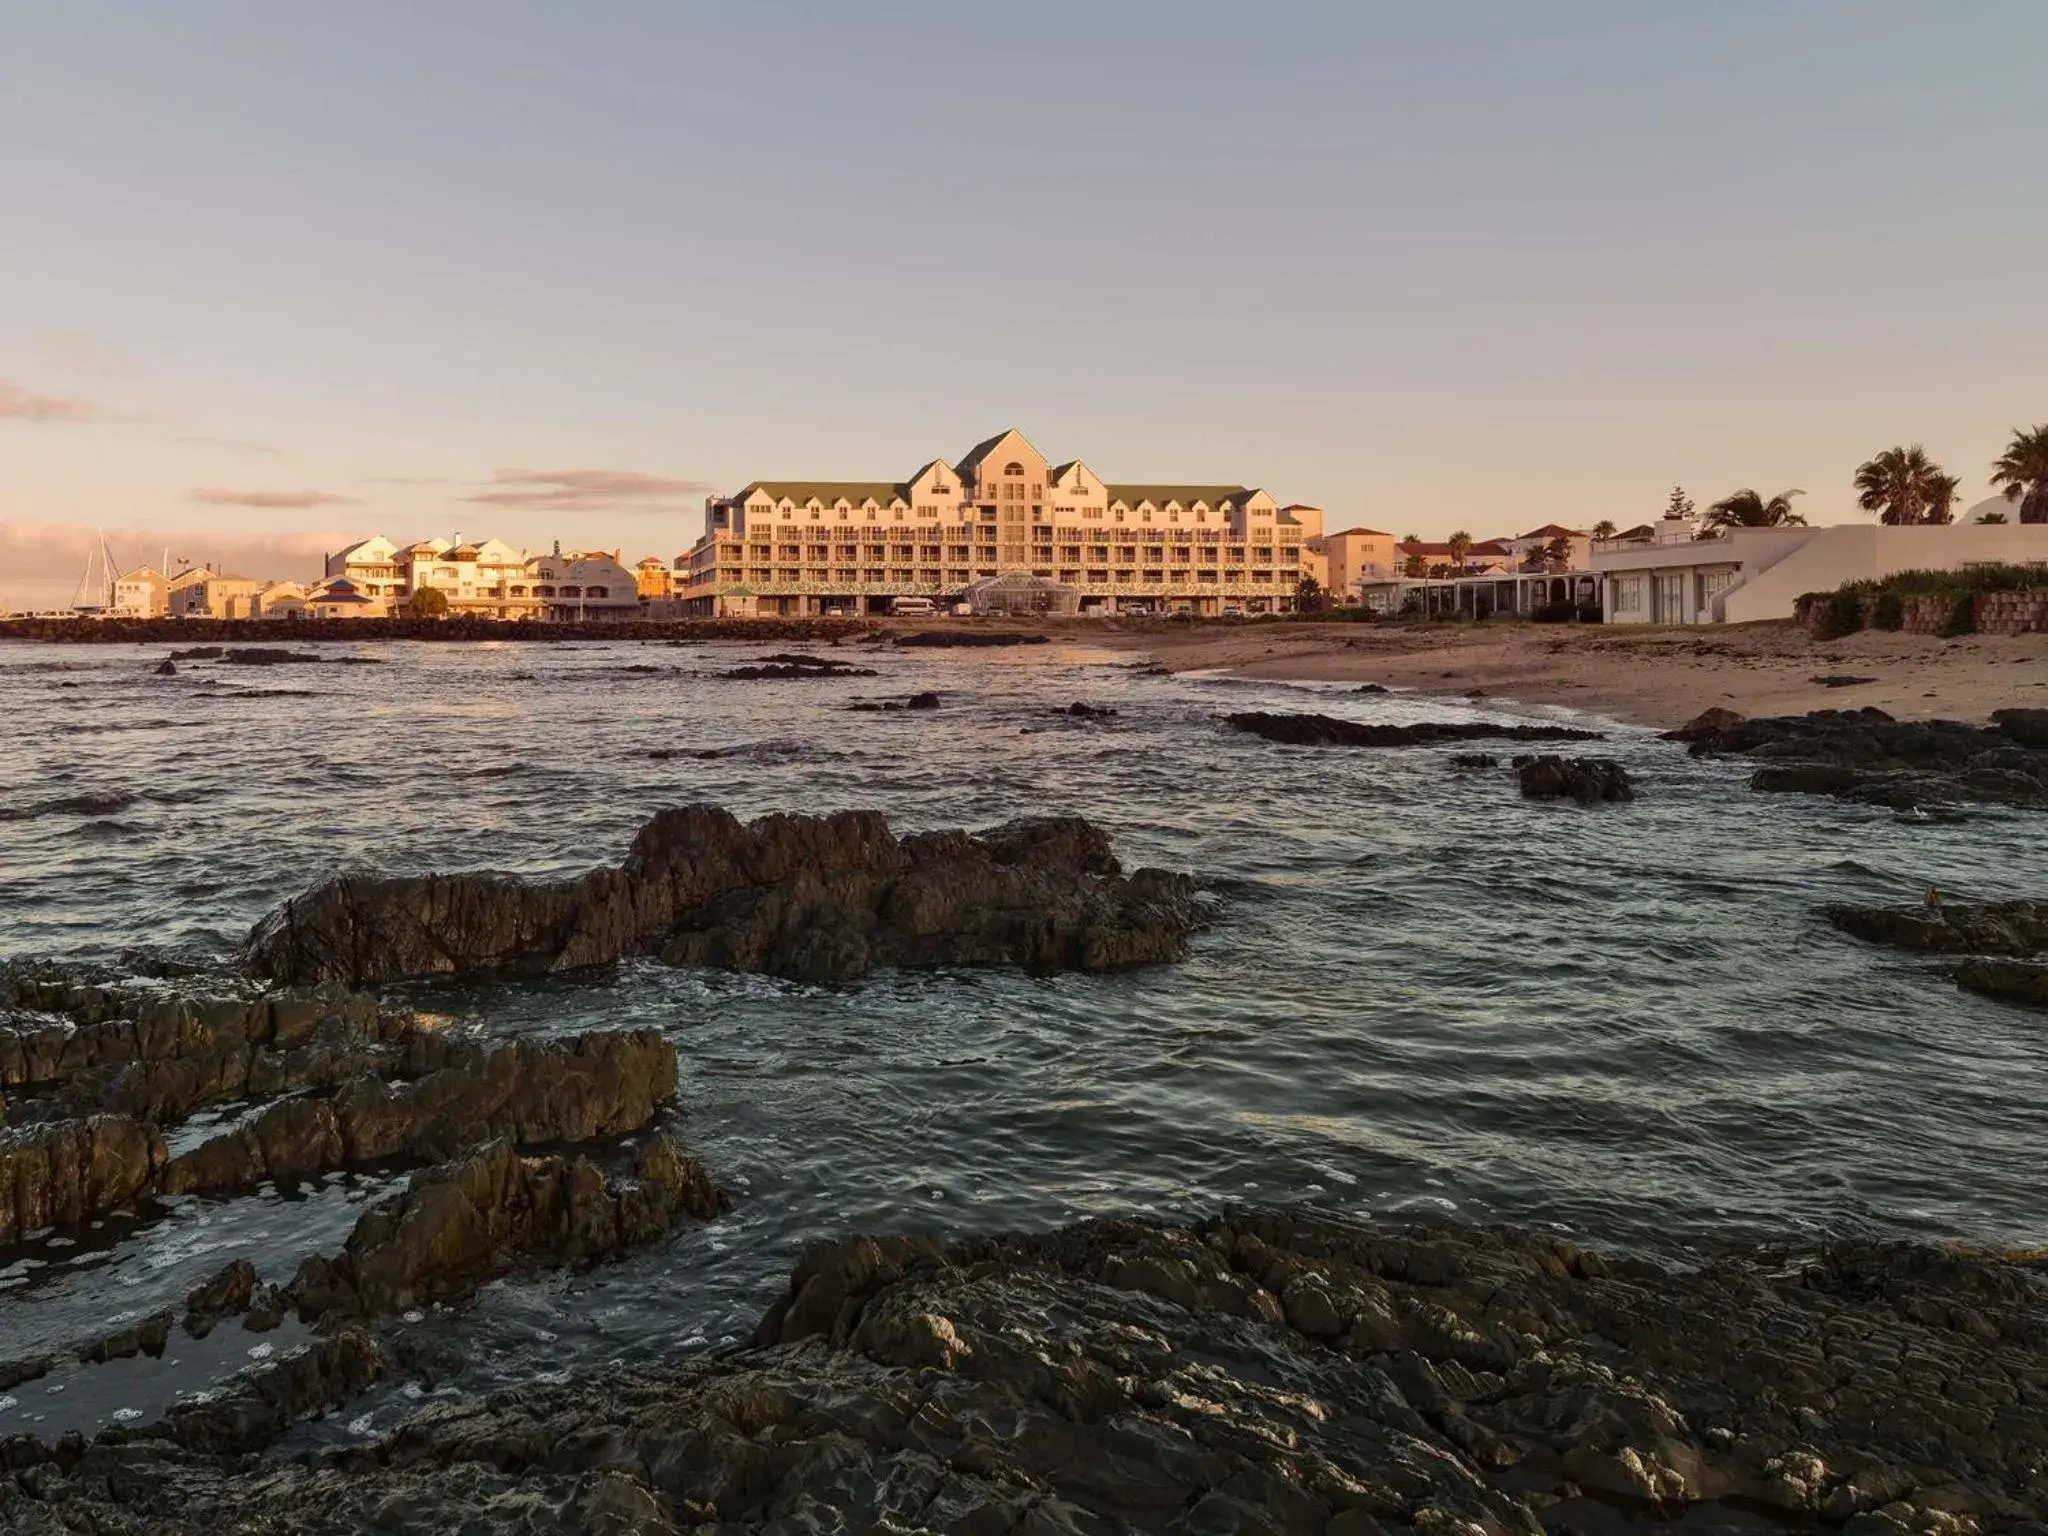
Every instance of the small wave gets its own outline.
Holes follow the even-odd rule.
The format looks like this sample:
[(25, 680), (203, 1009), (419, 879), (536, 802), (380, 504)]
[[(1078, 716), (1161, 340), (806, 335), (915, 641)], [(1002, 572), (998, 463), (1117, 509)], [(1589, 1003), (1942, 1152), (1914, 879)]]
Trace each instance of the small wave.
[(103, 791), (52, 798), (22, 806), (0, 806), (0, 821), (26, 820), (48, 815), (70, 815), (82, 817), (106, 817), (132, 806), (142, 797), (136, 793), (121, 791)]
[(216, 700), (259, 698), (309, 698), (322, 696), (319, 690), (286, 689), (229, 688), (203, 696)]

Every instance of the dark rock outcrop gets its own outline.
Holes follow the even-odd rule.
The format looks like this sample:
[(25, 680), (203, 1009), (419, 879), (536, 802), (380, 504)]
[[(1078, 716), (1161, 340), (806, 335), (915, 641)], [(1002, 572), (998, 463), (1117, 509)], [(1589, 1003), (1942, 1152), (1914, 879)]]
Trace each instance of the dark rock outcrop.
[(2021, 900), (1977, 904), (1945, 903), (1931, 890), (1923, 904), (1875, 908), (1838, 903), (1823, 910), (1833, 924), (1858, 938), (1922, 953), (1971, 956), (1947, 973), (1966, 990), (2003, 1001), (2048, 1008), (2048, 960), (2029, 958), (2048, 955), (2048, 902)]
[(1206, 914), (1189, 877), (1146, 869), (1124, 877), (1103, 833), (1078, 817), (1023, 820), (976, 835), (956, 830), (896, 837), (877, 812), (843, 812), (827, 817), (772, 815), (744, 824), (717, 806), (697, 805), (661, 812), (638, 833), (623, 865), (553, 883), (491, 873), (386, 878), (342, 876), (288, 903), (258, 926), (247, 945), (247, 963), (257, 974), (284, 981), (365, 983), (488, 970), (551, 972), (607, 963), (632, 954), (822, 982), (855, 979), (879, 964), (921, 968), (974, 965), (1097, 970), (1177, 960)]
[(2009, 708), (1994, 711), (1991, 717), (1994, 726), (1999, 732), (2019, 745), (2032, 750), (2048, 750), (2048, 709), (2036, 708)]
[(1374, 748), (1436, 745), (1476, 740), (1575, 741), (1603, 739), (1601, 733), (1574, 728), (1487, 722), (1427, 722), (1405, 725), (1367, 724), (1316, 714), (1291, 714), (1243, 712), (1225, 716), (1226, 723), (1235, 729), (1288, 745), (1327, 745)]
[(336, 989), (262, 997), (191, 997), (24, 977), (0, 986), (0, 1002), (19, 997), (14, 1006), (62, 1016), (63, 1023), (15, 1017), (0, 1025), (0, 1085), (24, 1096), (13, 1105), (17, 1117), (52, 1118), (111, 1112), (159, 1125), (177, 1121), (203, 1105), (267, 1097), (304, 1088), (327, 1088), (379, 1066), (402, 1072), (400, 1042), (413, 1027), (407, 1014), (382, 1010), (373, 998)]
[(1872, 684), (1879, 680), (1872, 677), (1839, 674), (1815, 675), (1809, 680), (1814, 684), (1830, 688), (1836, 688)]
[(324, 659), (316, 653), (299, 652), (277, 647), (229, 647), (221, 652), (220, 659), (227, 664), (246, 666), (270, 666), (290, 664), (318, 664)]
[(1499, 760), (1495, 755), (1487, 753), (1460, 753), (1452, 755), (1449, 761), (1454, 769), (1484, 769), (1498, 766)]
[(168, 660), (173, 661), (217, 660), (222, 656), (223, 647), (216, 645), (204, 645), (170, 652)]
[(161, 1130), (130, 1117), (109, 1114), (28, 1124), (0, 1131), (0, 1246), (47, 1227), (72, 1227), (147, 1196), (239, 1191), (267, 1181), (296, 1183), (330, 1171), (442, 1159), (501, 1136), (518, 1145), (589, 1141), (644, 1129), (677, 1090), (675, 1051), (655, 1029), (591, 1033), (562, 1039), (521, 1038), (489, 1045), (417, 1030), (408, 1036), (405, 1050), (326, 1094), (297, 1094), (276, 1099), (221, 1133), (172, 1157)]
[(1966, 990), (2001, 1001), (2048, 1009), (2048, 961), (1998, 958), (1979, 958), (1966, 961), (1955, 968), (1952, 974), (1957, 984)]
[(177, 675), (176, 663), (167, 657), (157, 665), (153, 670), (156, 675), (167, 676)]
[(0, 1129), (0, 1246), (10, 1244), (41, 1228), (78, 1225), (155, 1191), (169, 1159), (164, 1137), (154, 1128), (123, 1116), (99, 1115), (84, 1119)]
[(869, 700), (857, 701), (847, 707), (854, 712), (932, 711), (941, 708), (941, 695), (932, 691), (925, 691), (910, 696), (906, 701), (882, 700)]
[(2035, 1536), (2047, 1519), (2048, 1299), (2039, 1265), (1932, 1247), (1845, 1241), (1802, 1253), (1725, 1254), (1687, 1271), (1600, 1256), (1552, 1235), (1444, 1227), (1394, 1229), (1302, 1212), (1249, 1212), (1184, 1227), (1110, 1220), (1025, 1238), (855, 1238), (811, 1249), (750, 1347), (710, 1357), (648, 1362), (432, 1408), (377, 1443), (318, 1454), (250, 1455), (298, 1415), (331, 1409), (386, 1369), (368, 1334), (351, 1329), (147, 1430), (112, 1432), (59, 1453), (30, 1444), (0, 1488), (0, 1526), (184, 1536), (243, 1528), (253, 1508), (276, 1530), (926, 1530), (963, 1532), (1528, 1533), (1572, 1529), (1840, 1529), (1852, 1536)]
[(763, 658), (761, 662), (730, 669), (721, 675), (736, 680), (791, 680), (879, 676), (875, 669), (857, 667), (837, 659), (798, 653), (776, 653)]
[(1117, 717), (1118, 711), (1113, 708), (1105, 706), (1094, 706), (1082, 701), (1075, 701), (1063, 709), (1055, 709), (1050, 712), (1056, 715), (1085, 719), (1103, 719)]
[(456, 1063), (412, 1080), (392, 1082), (378, 1073), (354, 1079), (329, 1096), (297, 1096), (278, 1100), (234, 1128), (172, 1158), (162, 1171), (161, 1189), (169, 1195), (243, 1189), (268, 1181), (291, 1183), (337, 1169), (360, 1169), (445, 1158), (502, 1136), (517, 1145), (589, 1141), (643, 1129), (677, 1090), (675, 1051), (655, 1029), (598, 1032), (561, 1039), (515, 1039), (488, 1047), (458, 1047)]
[(609, 1178), (588, 1156), (521, 1157), (509, 1141), (494, 1141), (452, 1162), (416, 1173), (403, 1191), (374, 1205), (360, 1218), (338, 1258), (308, 1258), (284, 1292), (304, 1318), (387, 1314), (425, 1303), (459, 1301), (524, 1258), (542, 1257), (580, 1267), (663, 1234), (683, 1214), (706, 1219), (724, 1208), (724, 1198), (667, 1132), (652, 1135), (637, 1159), (634, 1179)]
[(1523, 799), (1552, 799), (1569, 798), (1584, 804), (1631, 801), (1635, 798), (1632, 784), (1622, 764), (1609, 759), (1569, 758), (1542, 753), (1520, 762), (1516, 770)]
[(1746, 719), (1725, 710), (1711, 710), (1666, 738), (1689, 742), (1693, 755), (1743, 754), (1760, 762), (1750, 787), (1761, 792), (1819, 793), (1861, 803), (1904, 809), (1955, 802), (1978, 802), (2048, 810), (2048, 745), (2042, 744), (2044, 711), (2002, 710), (1987, 729), (1953, 721), (1900, 722), (1879, 709), (1817, 711), (1803, 716)]
[(1947, 903), (1935, 897), (1916, 905), (1870, 907), (1840, 904), (1825, 908), (1826, 916), (1838, 927), (1861, 939), (1927, 953), (2020, 956), (2048, 952), (2048, 902), (2021, 900), (1981, 904)]
[(919, 648), (984, 648), (1047, 644), (1051, 637), (1042, 633), (1023, 633), (1004, 631), (967, 630), (918, 631), (896, 636), (893, 641), (897, 646)]
[(258, 1280), (252, 1263), (244, 1257), (232, 1261), (208, 1280), (188, 1293), (183, 1327), (192, 1337), (205, 1337), (219, 1318), (241, 1314), (250, 1304)]

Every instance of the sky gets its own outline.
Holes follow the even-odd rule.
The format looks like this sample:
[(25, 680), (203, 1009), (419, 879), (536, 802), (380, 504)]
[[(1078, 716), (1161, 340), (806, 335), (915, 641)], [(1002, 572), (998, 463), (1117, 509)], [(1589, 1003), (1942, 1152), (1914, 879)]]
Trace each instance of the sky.
[(1922, 441), (1975, 498), (2012, 430), (2048, 419), (2048, 201), (2041, 194), (2048, 8), (2038, 0), (1407, 0), (1043, 0), (1001, 7), (950, 0), (589, 0), (351, 0), (10, 0), (0, 13), (0, 607), (67, 600), (91, 529), (104, 528), (122, 565), (182, 557), (269, 577), (317, 574), (319, 552), (375, 531), (676, 555), (700, 532), (704, 494), (761, 478), (900, 478), (1007, 425), (1114, 480), (1242, 482), (1327, 508), (1330, 522), (1435, 537), (1650, 518), (1680, 482), (1703, 504), (1740, 487), (1803, 488), (1810, 521), (1854, 520), (1853, 467), (1883, 446)]

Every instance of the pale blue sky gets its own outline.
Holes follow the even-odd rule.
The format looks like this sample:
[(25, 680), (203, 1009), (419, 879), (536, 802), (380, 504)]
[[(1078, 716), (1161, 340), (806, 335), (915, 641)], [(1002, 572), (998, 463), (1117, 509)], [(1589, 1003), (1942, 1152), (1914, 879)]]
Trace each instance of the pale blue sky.
[[(899, 476), (1007, 424), (1115, 479), (1247, 480), (1351, 522), (1434, 535), (1652, 515), (1675, 480), (1706, 501), (1740, 485), (1804, 487), (1816, 522), (1849, 517), (1853, 464), (1892, 441), (1921, 440), (1977, 495), (2009, 430), (2048, 417), (2042, 0), (1528, 0), (1355, 3), (619, 3), (8, 0), (0, 10), (0, 507), (2, 599), (35, 564), (26, 524), (94, 524), (290, 542), (348, 530), (490, 533), (674, 554), (697, 532), (701, 495), (684, 489), (470, 503), (500, 470), (602, 469), (731, 488), (753, 476)], [(340, 503), (243, 507), (244, 492), (320, 493)]]

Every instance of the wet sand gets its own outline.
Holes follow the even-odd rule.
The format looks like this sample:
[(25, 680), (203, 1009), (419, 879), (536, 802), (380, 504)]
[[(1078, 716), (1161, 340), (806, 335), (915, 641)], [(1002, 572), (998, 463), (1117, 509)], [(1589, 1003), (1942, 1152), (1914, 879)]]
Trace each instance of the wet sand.
[[(1175, 672), (1216, 669), (1251, 678), (1379, 682), (1390, 687), (1463, 697), (1476, 690), (1500, 699), (1571, 706), (1639, 724), (1671, 728), (1716, 705), (1748, 715), (1794, 714), (1816, 709), (1876, 706), (1902, 719), (1949, 718), (1980, 722), (2001, 707), (2048, 707), (2048, 634), (1939, 638), (1872, 631), (1824, 642), (1789, 622), (1697, 629), (1500, 624), (1283, 624), (1116, 632), (1103, 638), (1117, 648), (1144, 652)], [(1853, 677), (1871, 680), (1829, 687), (1820, 677)]]

